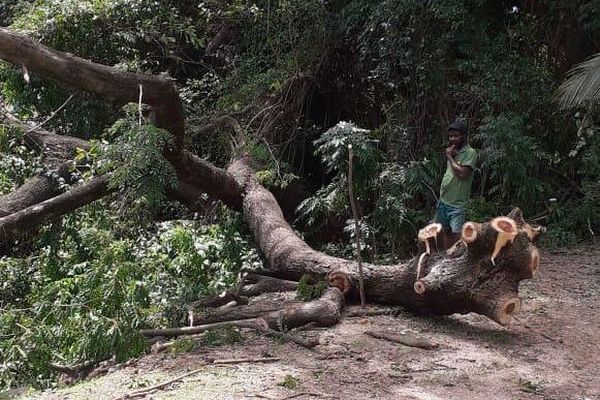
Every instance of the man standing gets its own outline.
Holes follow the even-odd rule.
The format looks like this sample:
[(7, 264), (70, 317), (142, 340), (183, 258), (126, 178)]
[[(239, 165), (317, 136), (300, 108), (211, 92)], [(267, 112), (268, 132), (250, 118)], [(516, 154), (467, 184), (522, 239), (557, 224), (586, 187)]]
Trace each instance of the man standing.
[(466, 123), (462, 120), (457, 119), (448, 127), (448, 137), (450, 145), (445, 152), (447, 160), (447, 168), (442, 180), (440, 191), (440, 197), (437, 208), (436, 221), (442, 224), (444, 231), (442, 246), (447, 249), (459, 239), (462, 227), (466, 220), (466, 206), (470, 195), (477, 155), (475, 150), (468, 143), (468, 129)]

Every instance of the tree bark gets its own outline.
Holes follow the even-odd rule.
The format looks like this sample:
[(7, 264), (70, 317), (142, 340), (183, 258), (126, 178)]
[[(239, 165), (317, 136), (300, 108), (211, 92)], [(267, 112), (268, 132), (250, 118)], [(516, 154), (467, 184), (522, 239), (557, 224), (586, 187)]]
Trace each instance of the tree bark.
[(182, 146), (185, 126), (182, 103), (174, 84), (165, 78), (131, 73), (119, 71), (114, 68), (96, 63), (62, 52), (51, 49), (26, 36), (0, 27), (0, 58), (19, 66), (25, 66), (28, 70), (77, 88), (94, 93), (122, 103), (139, 101), (140, 84), (143, 88), (143, 102), (149, 105), (153, 111), (156, 118), (156, 125), (170, 132), (174, 137), (178, 148)]
[(0, 197), (0, 218), (53, 197), (62, 191), (57, 178), (62, 178), (69, 184), (70, 161), (73, 157), (77, 148), (87, 149), (91, 146), (87, 141), (73, 137), (58, 135), (47, 131), (41, 128), (32, 129), (9, 114), (5, 114), (3, 122), (12, 126), (16, 126), (25, 131), (25, 141), (28, 147), (41, 155), (45, 164), (50, 170), (31, 178), (22, 185), (12, 192)]
[(102, 198), (111, 191), (108, 187), (109, 175), (105, 175), (94, 178), (90, 181), (75, 187), (63, 194), (23, 209), (7, 216), (0, 218), (0, 242), (6, 241), (7, 239), (21, 235), (42, 224), (58, 216), (63, 215), (93, 201)]
[(264, 293), (295, 291), (298, 286), (298, 282), (294, 281), (285, 280), (254, 274), (249, 274), (243, 277), (240, 289), (238, 290), (238, 294), (245, 296), (257, 296)]
[(320, 298), (307, 303), (296, 303), (286, 304), (284, 308), (279, 310), (262, 314), (255, 319), (232, 320), (182, 328), (156, 329), (142, 330), (141, 334), (147, 337), (163, 336), (167, 337), (200, 333), (210, 329), (226, 325), (243, 326), (244, 323), (259, 324), (274, 330), (285, 331), (309, 324), (314, 323), (319, 326), (327, 327), (335, 325), (339, 322), (344, 302), (344, 298), (341, 292), (336, 288), (331, 287), (327, 289)]
[(289, 302), (287, 303), (280, 300), (262, 299), (262, 298), (247, 305), (240, 305), (236, 307), (222, 310), (221, 309), (209, 310), (194, 313), (190, 321), (192, 326), (235, 320), (241, 320), (255, 318), (280, 310), (291, 304), (301, 304), (301, 302)]

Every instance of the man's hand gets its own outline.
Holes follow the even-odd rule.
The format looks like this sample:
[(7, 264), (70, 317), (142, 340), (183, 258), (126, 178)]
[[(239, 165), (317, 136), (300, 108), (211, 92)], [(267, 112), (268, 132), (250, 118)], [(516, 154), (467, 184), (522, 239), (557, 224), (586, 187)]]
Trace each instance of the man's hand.
[(471, 173), (473, 169), (469, 166), (461, 166), (454, 158), (458, 153), (454, 146), (449, 146), (451, 147), (446, 148), (445, 153), (451, 167), (454, 173), (459, 179), (463, 179), (468, 178)]
[(446, 148), (445, 153), (446, 153), (446, 157), (451, 160), (457, 155), (457, 152), (454, 146), (449, 146), (451, 147)]

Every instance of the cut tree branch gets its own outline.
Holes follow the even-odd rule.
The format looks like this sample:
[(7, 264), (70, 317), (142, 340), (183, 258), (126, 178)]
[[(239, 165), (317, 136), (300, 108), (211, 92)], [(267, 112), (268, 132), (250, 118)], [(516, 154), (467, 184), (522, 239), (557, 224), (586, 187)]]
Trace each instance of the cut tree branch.
[(90, 181), (74, 187), (67, 192), (4, 217), (0, 218), (0, 242), (6, 241), (7, 239), (21, 235), (42, 224), (52, 219), (74, 210), (80, 207), (103, 197), (112, 191), (108, 188), (109, 175), (104, 175), (99, 177), (94, 178)]
[(88, 149), (90, 145), (88, 141), (72, 137), (55, 134), (40, 128), (28, 129), (28, 126), (8, 113), (3, 115), (2, 123), (11, 126), (15, 126), (25, 131), (25, 142), (27, 146), (41, 155), (45, 164), (50, 170), (31, 178), (12, 192), (0, 197), (0, 217), (3, 217), (53, 197), (60, 193), (61, 189), (57, 177), (69, 182), (71, 160), (75, 153), (77, 148)]

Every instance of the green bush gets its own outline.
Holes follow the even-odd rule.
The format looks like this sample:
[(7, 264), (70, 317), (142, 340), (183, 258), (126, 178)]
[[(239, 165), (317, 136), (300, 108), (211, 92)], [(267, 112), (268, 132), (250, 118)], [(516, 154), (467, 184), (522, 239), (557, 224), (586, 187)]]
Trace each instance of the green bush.
[(256, 252), (240, 234), (239, 224), (233, 219), (225, 219), (222, 225), (204, 226), (194, 221), (176, 221), (160, 223), (136, 239), (121, 237), (109, 227), (123, 223), (95, 203), (65, 218), (60, 229), (49, 225), (36, 242), (38, 250), (28, 258), (5, 258), (0, 261), (0, 280), (2, 284), (0, 327), (0, 388), (27, 384), (39, 387), (51, 385), (54, 375), (49, 363), (73, 364), (89, 360), (102, 360), (115, 356), (119, 362), (145, 352), (146, 343), (138, 332), (140, 328), (180, 326), (186, 322), (188, 305), (203, 295), (214, 294), (234, 283), (240, 268), (260, 268), (261, 262)]

